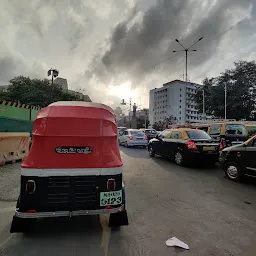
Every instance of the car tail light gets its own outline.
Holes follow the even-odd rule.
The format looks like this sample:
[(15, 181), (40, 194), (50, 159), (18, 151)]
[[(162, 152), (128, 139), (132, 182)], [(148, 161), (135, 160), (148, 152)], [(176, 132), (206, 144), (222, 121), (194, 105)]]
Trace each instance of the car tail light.
[(133, 136), (129, 136), (129, 139), (132, 140), (133, 140)]
[(145, 134), (146, 140), (148, 140), (148, 136), (149, 135)]
[(36, 185), (34, 180), (28, 180), (26, 184), (26, 190), (29, 194), (33, 194), (34, 193), (36, 189)]
[(186, 147), (191, 150), (198, 150), (198, 149), (196, 145), (193, 141), (190, 141), (186, 143)]
[(111, 191), (116, 189), (116, 183), (115, 179), (108, 179), (107, 184), (107, 190)]
[(219, 151), (222, 151), (224, 149), (225, 145), (225, 141), (222, 137), (219, 147)]

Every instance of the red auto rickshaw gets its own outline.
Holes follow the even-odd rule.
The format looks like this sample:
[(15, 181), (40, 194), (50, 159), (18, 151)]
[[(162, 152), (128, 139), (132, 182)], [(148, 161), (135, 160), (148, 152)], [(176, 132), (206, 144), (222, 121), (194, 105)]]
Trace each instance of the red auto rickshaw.
[(71, 101), (55, 102), (39, 112), (33, 128), (33, 144), (27, 157), (22, 164), (20, 193), (12, 223), (10, 232), (25, 232), (31, 227), (32, 221), (39, 218), (58, 217), (69, 217), (85, 215), (110, 214), (109, 226), (129, 225), (125, 205), (125, 191), (122, 176), (122, 162), (117, 141), (117, 129), (115, 115), (112, 109), (102, 104)]

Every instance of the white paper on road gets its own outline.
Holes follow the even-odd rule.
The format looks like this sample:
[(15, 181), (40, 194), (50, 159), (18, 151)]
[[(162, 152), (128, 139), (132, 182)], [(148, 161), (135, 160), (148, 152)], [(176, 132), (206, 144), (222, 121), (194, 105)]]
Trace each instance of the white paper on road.
[(171, 238), (166, 241), (166, 245), (169, 246), (175, 247), (175, 246), (183, 248), (189, 250), (189, 249), (188, 245), (181, 241), (175, 237), (173, 237)]

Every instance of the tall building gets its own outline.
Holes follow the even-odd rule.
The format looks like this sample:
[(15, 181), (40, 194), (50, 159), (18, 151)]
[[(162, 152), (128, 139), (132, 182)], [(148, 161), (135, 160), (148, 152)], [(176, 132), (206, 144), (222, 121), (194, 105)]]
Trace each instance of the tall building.
[(150, 90), (149, 107), (149, 119), (151, 126), (156, 122), (163, 121), (167, 118), (171, 118), (175, 123), (180, 124), (191, 122), (199, 122), (204, 120), (202, 113), (198, 113), (196, 109), (196, 105), (192, 98), (198, 88), (203, 86), (195, 83), (187, 82), (178, 80), (174, 80), (165, 84), (161, 87)]
[(53, 83), (58, 85), (64, 90), (68, 90), (68, 86), (67, 79), (59, 77), (57, 77), (54, 81)]
[(89, 96), (88, 95), (84, 95), (83, 93), (72, 90), (69, 90), (68, 88), (68, 84), (67, 79), (59, 77), (58, 77), (54, 80), (54, 84), (55, 84), (61, 87), (62, 89), (62, 90), (66, 91), (71, 95), (73, 95), (80, 98), (81, 101), (91, 102), (91, 100)]

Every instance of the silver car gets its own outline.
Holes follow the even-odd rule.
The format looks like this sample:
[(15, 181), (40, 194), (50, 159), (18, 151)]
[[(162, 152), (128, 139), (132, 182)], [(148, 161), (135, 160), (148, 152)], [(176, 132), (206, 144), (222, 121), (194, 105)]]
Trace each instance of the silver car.
[(136, 146), (141, 146), (146, 147), (148, 143), (147, 139), (144, 133), (141, 131), (137, 129), (128, 129), (124, 131), (123, 132), (119, 137), (119, 143), (120, 145), (124, 145), (125, 147)]

